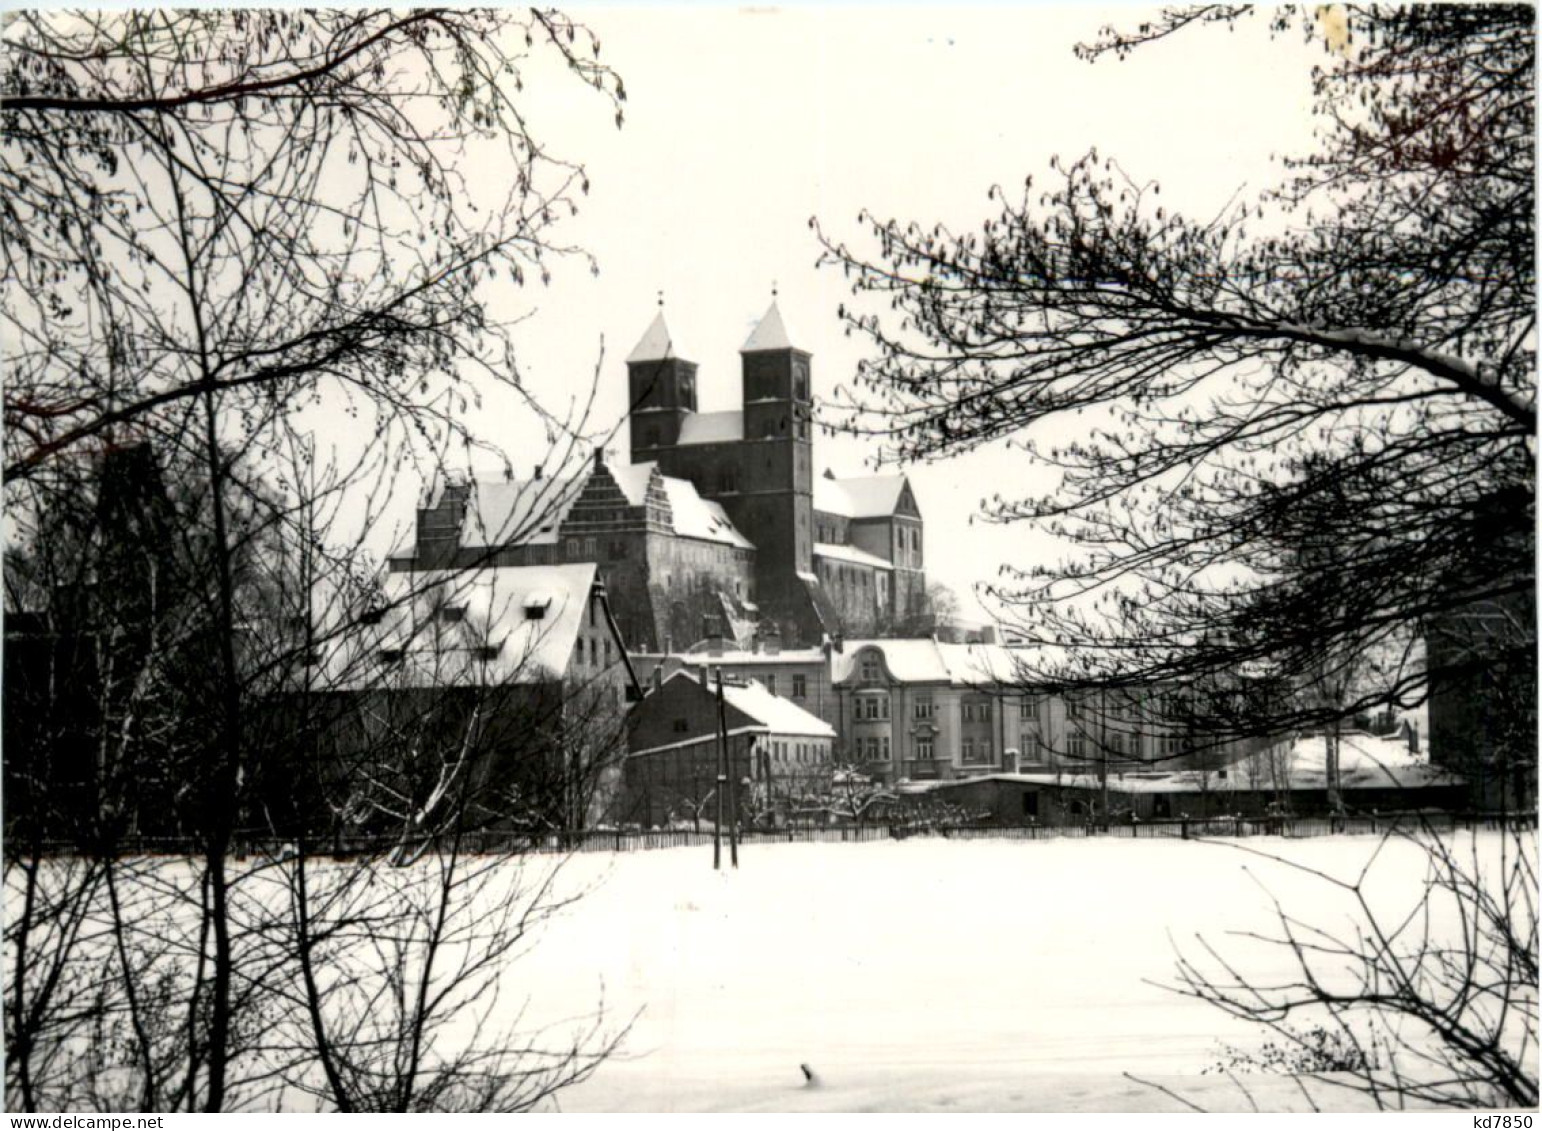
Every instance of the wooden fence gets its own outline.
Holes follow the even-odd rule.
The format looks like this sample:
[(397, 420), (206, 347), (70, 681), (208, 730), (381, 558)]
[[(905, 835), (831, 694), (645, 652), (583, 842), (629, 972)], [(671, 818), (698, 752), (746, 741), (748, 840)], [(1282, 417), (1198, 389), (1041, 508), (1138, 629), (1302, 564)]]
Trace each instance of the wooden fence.
[[(1297, 839), (1333, 835), (1378, 835), (1395, 832), (1447, 832), (1462, 829), (1535, 829), (1537, 812), (1522, 812), (1436, 812), (1365, 814), (1339, 817), (1213, 817), (1057, 825), (988, 823), (951, 825), (896, 821), (742, 830), (738, 838), (742, 846), (790, 843), (856, 843), (907, 839), (917, 837), (956, 840), (1044, 840), (1107, 837), (1118, 839), (1185, 839), (1269, 836)], [(461, 834), (459, 850), (473, 854), (556, 854), (572, 852), (614, 852), (711, 846), (714, 834), (708, 829), (635, 830), (603, 829), (561, 832), (486, 830)], [(312, 842), (306, 847), (312, 856), (351, 858), (450, 848), (449, 839), (406, 844), (396, 837), (338, 836)], [(125, 839), (117, 848), (120, 856), (180, 856), (200, 853), (199, 845), (188, 837), (138, 837)], [(260, 835), (238, 836), (233, 847), (236, 855), (282, 858), (298, 850), (294, 841)], [(75, 855), (75, 846), (58, 841), (44, 846), (45, 853)]]

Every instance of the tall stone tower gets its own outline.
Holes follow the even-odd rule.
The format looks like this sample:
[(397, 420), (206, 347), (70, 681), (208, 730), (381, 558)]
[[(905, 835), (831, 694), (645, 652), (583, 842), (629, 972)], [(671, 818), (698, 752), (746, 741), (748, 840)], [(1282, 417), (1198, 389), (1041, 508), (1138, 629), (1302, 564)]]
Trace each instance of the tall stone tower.
[(661, 453), (677, 444), (685, 417), (696, 410), (696, 365), (679, 357), (661, 310), (627, 359), (630, 403), (630, 439), (632, 462), (639, 463), (657, 459)]
[(735, 524), (757, 545), (757, 588), (763, 599), (787, 598), (781, 590), (798, 586), (796, 575), (813, 575), (811, 354), (792, 346), (775, 300), (740, 350), (742, 362), (744, 455), (743, 485), (737, 500), (722, 500)]

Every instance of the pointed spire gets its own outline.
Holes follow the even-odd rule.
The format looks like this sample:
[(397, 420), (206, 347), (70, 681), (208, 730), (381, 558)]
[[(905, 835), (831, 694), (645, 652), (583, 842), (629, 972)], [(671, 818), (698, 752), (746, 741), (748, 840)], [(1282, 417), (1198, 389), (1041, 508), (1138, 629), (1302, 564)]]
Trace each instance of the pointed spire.
[(760, 322), (740, 350), (741, 353), (772, 350), (781, 350), (794, 348), (791, 343), (778, 308), (777, 301), (773, 297), (773, 301)]
[(681, 355), (674, 347), (671, 335), (665, 322), (661, 308), (647, 330), (626, 360), (628, 364), (664, 360), (668, 358), (677, 358)]

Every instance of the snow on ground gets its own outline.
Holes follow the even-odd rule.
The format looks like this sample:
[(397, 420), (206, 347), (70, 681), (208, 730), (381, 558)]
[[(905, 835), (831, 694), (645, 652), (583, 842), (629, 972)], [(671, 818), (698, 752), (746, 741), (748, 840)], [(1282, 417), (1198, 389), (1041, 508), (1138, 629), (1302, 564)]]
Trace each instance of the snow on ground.
[[(1206, 1005), (1172, 993), (1175, 944), (1191, 952), (1198, 932), (1259, 977), (1289, 971), (1285, 957), (1226, 933), (1273, 926), (1267, 890), (1324, 926), (1348, 922), (1348, 908), (1316, 881), (1245, 850), (1273, 851), (1342, 876), (1353, 874), (1378, 851), (1371, 879), (1387, 906), (1408, 906), (1418, 895), (1426, 860), (1414, 845), (1366, 836), (1293, 841), (1257, 837), (1236, 844), (1102, 839), (1028, 841), (915, 839), (889, 843), (752, 845), (743, 849), (739, 871), (712, 872), (710, 848), (579, 856), (566, 866), (563, 883), (599, 885), (540, 936), (516, 970), (518, 985), (532, 996), (527, 1021), (585, 1014), (601, 999), (616, 1026), (636, 1014), (622, 1053), (559, 1098), (563, 1110), (1177, 1110), (1178, 1104), (1124, 1076), (1154, 1077), (1209, 1108), (1248, 1110), (1248, 1101), (1223, 1079), (1197, 1074), (1220, 1059), (1221, 1042), (1255, 1048), (1261, 1036)], [(1300, 1109), (1306, 1104), (1292, 1083), (1254, 1076), (1263, 1107)], [(819, 1083), (806, 1087), (800, 1064), (810, 1065)]]

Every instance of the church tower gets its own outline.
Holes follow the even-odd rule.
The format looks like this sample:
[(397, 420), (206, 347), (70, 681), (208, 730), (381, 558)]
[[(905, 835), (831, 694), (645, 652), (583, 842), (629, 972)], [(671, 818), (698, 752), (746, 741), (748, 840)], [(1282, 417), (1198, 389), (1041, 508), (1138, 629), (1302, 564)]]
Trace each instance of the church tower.
[(638, 463), (654, 460), (678, 443), (683, 422), (687, 415), (696, 411), (696, 365), (679, 357), (661, 310), (627, 359), (629, 377), (631, 462)]
[(789, 584), (796, 585), (795, 574), (813, 574), (811, 354), (792, 345), (775, 300), (741, 349), (745, 478), (748, 489), (730, 515), (757, 548), (757, 587), (767, 597)]

